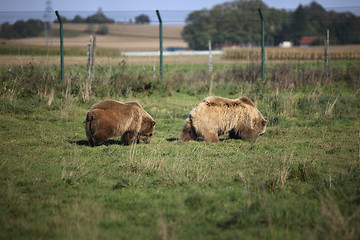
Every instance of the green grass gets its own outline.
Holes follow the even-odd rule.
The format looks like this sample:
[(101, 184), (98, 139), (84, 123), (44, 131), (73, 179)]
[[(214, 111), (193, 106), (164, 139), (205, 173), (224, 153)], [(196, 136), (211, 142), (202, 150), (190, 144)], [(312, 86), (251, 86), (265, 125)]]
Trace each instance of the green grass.
[[(207, 95), (201, 85), (182, 87), (167, 94), (161, 93), (107, 96), (122, 101), (135, 100), (140, 102), (157, 122), (155, 132), (150, 144), (140, 144), (129, 146), (117, 145), (113, 138), (104, 145), (93, 148), (87, 146), (84, 125), (85, 115), (91, 105), (104, 98), (95, 96), (87, 103), (82, 103), (81, 94), (66, 95), (62, 92), (57, 92), (51, 105), (47, 105), (47, 92), (9, 95), (8, 91), (1, 91), (0, 107), (0, 239), (347, 239), (358, 239), (360, 235), (360, 143), (359, 100), (358, 79), (350, 81), (344, 80), (327, 84), (307, 85), (289, 90), (256, 83), (241, 83), (229, 86), (220, 82), (214, 85), (215, 95), (234, 98), (239, 94), (251, 98), (269, 121), (269, 125), (263, 137), (250, 141), (233, 140), (222, 135), (220, 143), (214, 144), (201, 141), (182, 142), (178, 141), (183, 123), (189, 111)], [(8, 86), (6, 82), (2, 77), (2, 86)]]

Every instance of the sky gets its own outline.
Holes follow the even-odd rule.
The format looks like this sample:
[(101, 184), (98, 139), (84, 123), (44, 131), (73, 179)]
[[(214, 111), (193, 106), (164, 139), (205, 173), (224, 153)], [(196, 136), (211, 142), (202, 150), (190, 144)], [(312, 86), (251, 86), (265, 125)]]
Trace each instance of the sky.
[[(169, 17), (176, 22), (183, 23), (185, 18), (190, 11), (205, 9), (203, 8), (210, 9), (216, 5), (226, 2), (227, 0), (157, 0), (51, 0), (51, 6), (54, 11), (58, 9), (59, 13), (69, 11), (85, 12), (82, 14), (86, 15), (85, 11), (92, 11), (96, 12), (100, 6), (104, 12), (119, 11), (132, 11), (138, 15), (142, 12), (146, 14), (150, 13), (155, 16), (149, 16), (152, 20), (156, 21), (155, 9), (165, 12), (165, 19), (163, 16), (163, 21)], [(5, 16), (1, 17), (1, 15), (7, 15), (3, 12), (18, 12), (39, 11), (45, 11), (47, 0), (0, 0), (0, 22)], [(317, 0), (315, 1), (327, 10), (331, 10), (341, 12), (350, 11), (359, 16), (360, 16), (360, 0)], [(262, 0), (269, 7), (280, 9), (295, 10), (300, 4), (305, 5), (309, 4), (314, 0)], [(115, 21), (128, 20), (125, 18), (133, 18), (131, 14)], [(16, 13), (11, 18), (16, 18)], [(173, 16), (177, 14), (177, 10), (179, 16)], [(183, 14), (179, 13), (184, 10)], [(106, 14), (106, 16), (111, 17)]]
[[(105, 11), (123, 11), (146, 10), (152, 10), (156, 9), (163, 10), (197, 10), (205, 8), (210, 9), (215, 5), (225, 2), (227, 0), (183, 0), (179, 1), (171, 0), (52, 0), (52, 7), (54, 10), (65, 11), (96, 11), (100, 6)], [(0, 0), (1, 6), (0, 11), (41, 11), (45, 10), (46, 0)], [(313, 0), (264, 0), (262, 1), (270, 7), (281, 9), (287, 9), (291, 10), (296, 9), (299, 4), (307, 5)], [(360, 0), (317, 0), (315, 1), (325, 8), (340, 8), (349, 7), (349, 11), (354, 7), (360, 7)]]

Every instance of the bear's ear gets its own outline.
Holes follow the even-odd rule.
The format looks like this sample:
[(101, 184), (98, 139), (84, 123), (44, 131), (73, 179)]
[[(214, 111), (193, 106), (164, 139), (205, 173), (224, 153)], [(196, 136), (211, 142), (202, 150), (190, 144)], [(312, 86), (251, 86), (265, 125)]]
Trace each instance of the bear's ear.
[(262, 122), (263, 126), (266, 126), (268, 122), (268, 120), (263, 120)]
[(245, 97), (241, 97), (240, 99), (239, 97), (240, 101), (242, 101), (244, 103), (249, 105), (255, 107), (255, 104), (249, 99)]

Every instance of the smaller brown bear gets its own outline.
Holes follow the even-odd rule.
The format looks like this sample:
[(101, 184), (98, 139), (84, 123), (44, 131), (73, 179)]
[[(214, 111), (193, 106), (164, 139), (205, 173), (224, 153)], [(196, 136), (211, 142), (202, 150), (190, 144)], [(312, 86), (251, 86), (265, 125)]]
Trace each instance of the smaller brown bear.
[(85, 129), (89, 145), (94, 146), (100, 145), (107, 139), (111, 137), (121, 136), (121, 143), (127, 145), (136, 142), (143, 141), (146, 143), (150, 143), (150, 137), (153, 135), (155, 127), (155, 122), (151, 116), (143, 109), (139, 103), (135, 102), (128, 102), (124, 103), (112, 100), (105, 100), (93, 105), (86, 116)]
[(219, 142), (218, 136), (228, 133), (230, 138), (241, 139), (246, 139), (258, 137), (264, 134), (266, 128), (267, 122), (251, 100), (244, 97), (240, 97), (236, 99), (230, 99), (219, 97), (207, 97), (191, 111), (188, 117), (185, 121), (182, 132), (181, 140), (183, 141), (196, 140), (199, 136), (203, 137), (206, 142)]

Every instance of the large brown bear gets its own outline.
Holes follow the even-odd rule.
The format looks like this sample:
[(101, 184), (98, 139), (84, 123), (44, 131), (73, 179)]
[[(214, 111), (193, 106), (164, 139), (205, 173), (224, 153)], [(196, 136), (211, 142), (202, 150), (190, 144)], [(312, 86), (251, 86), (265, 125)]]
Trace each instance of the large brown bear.
[(110, 137), (122, 136), (121, 139), (121, 143), (127, 145), (141, 140), (146, 143), (150, 143), (150, 138), (154, 132), (155, 122), (151, 116), (143, 109), (139, 103), (135, 102), (128, 102), (124, 103), (112, 100), (105, 100), (93, 105), (86, 116), (85, 127), (88, 143), (92, 146), (97, 146), (101, 144)]
[(264, 134), (267, 122), (251, 100), (244, 97), (240, 97), (234, 100), (220, 97), (207, 97), (191, 111), (188, 117), (185, 121), (182, 132), (181, 140), (186, 141), (195, 140), (200, 136), (202, 136), (206, 142), (219, 142), (218, 136), (222, 135), (229, 132), (229, 138), (244, 139), (258, 137)]

